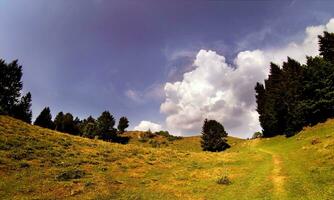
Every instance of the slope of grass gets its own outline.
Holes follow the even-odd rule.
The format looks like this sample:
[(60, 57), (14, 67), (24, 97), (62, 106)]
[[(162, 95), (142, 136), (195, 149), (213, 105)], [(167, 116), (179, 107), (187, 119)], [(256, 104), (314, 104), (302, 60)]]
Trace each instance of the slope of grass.
[[(0, 116), (0, 195), (2, 199), (330, 199), (334, 194), (334, 120), (306, 129), (298, 135), (288, 139), (281, 137), (269, 139), (245, 140), (229, 137), (228, 141), (232, 147), (223, 153), (210, 153), (200, 151), (200, 137), (191, 137), (173, 141), (169, 141), (162, 137), (152, 138), (160, 143), (154, 149), (149, 141), (143, 142), (138, 137), (138, 133), (133, 132), (124, 134), (131, 138), (128, 145), (116, 144), (73, 136), (30, 125), (9, 117)], [(217, 184), (217, 180), (226, 175), (232, 183), (226, 185)]]

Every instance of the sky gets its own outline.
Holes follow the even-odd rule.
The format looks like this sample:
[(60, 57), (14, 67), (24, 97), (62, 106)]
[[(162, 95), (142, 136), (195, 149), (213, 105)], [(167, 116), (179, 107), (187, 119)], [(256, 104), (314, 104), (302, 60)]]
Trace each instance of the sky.
[(317, 36), (325, 31), (334, 32), (334, 3), (330, 1), (208, 1), (188, 0), (170, 1), (144, 0), (140, 1), (128, 0), (57, 0), (53, 1), (37, 0), (0, 0), (0, 57), (8, 62), (18, 59), (23, 68), (24, 92), (31, 91), (33, 118), (37, 116), (44, 107), (49, 106), (54, 117), (59, 111), (68, 112), (83, 119), (90, 115), (97, 117), (105, 110), (109, 110), (117, 119), (122, 116), (127, 116), (130, 122), (129, 130), (167, 130), (176, 135), (195, 135), (201, 133), (201, 127), (205, 118), (217, 120), (223, 124), (229, 135), (247, 138), (260, 129), (256, 109), (254, 85), (267, 77), (270, 61), (280, 64), (289, 56), (303, 63), (306, 55), (313, 56), (318, 55)]

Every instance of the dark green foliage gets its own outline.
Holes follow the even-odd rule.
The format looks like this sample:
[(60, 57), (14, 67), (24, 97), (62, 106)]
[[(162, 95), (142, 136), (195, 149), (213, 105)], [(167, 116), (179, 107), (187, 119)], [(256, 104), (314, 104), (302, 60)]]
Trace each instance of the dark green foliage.
[(263, 137), (263, 134), (260, 132), (255, 132), (252, 137), (252, 139), (261, 138)]
[(80, 126), (80, 131), (83, 137), (94, 138), (97, 134), (97, 123), (95, 119), (91, 116), (90, 116), (86, 119), (84, 119)]
[(116, 136), (116, 131), (114, 128), (115, 122), (114, 118), (110, 113), (109, 111), (103, 111), (101, 115), (97, 120), (97, 136), (101, 139), (106, 140), (110, 140), (114, 137)]
[(129, 123), (129, 122), (127, 118), (125, 117), (121, 117), (119, 120), (118, 127), (117, 127), (120, 133), (123, 133), (124, 132), (127, 127), (128, 129)]
[(324, 36), (318, 36), (319, 38), (319, 42), (320, 50), (319, 48), (320, 54), (325, 60), (333, 62), (334, 60), (334, 33), (332, 33), (324, 32)]
[(62, 132), (68, 133), (74, 135), (79, 135), (80, 133), (78, 125), (79, 122), (80, 124), (80, 120), (76, 122), (74, 121), (73, 116), (71, 113), (66, 113), (64, 116), (63, 112), (59, 112), (55, 118), (54, 122), (55, 128), (55, 130)]
[(0, 59), (0, 110), (1, 114), (10, 114), (13, 109), (14, 105), (17, 103), (20, 96), (20, 92), (22, 88), (22, 84), (21, 80), (22, 76), (22, 66), (18, 66), (18, 61), (16, 60), (9, 64), (5, 63), (5, 61)]
[(22, 75), (22, 66), (19, 65), (17, 59), (10, 63), (6, 63), (5, 61), (0, 59), (0, 114), (10, 115), (11, 116), (24, 121), (28, 123), (32, 123), (31, 122), (32, 113), (30, 108), (31, 106), (31, 95), (29, 92), (24, 96), (21, 97), (21, 92), (23, 85), (21, 81)]
[(54, 120), (55, 130), (62, 132), (64, 131), (63, 120), (64, 120), (64, 116), (63, 112), (59, 112), (55, 118)]
[(334, 70), (333, 59), (334, 35), (325, 32), (324, 36), (319, 36), (320, 40), (320, 54), (324, 57), (307, 57), (307, 65), (301, 65), (295, 60), (288, 58), (287, 62), (284, 62), (281, 68), (272, 63), (269, 77), (264, 81), (264, 85), (257, 83), (255, 89), (256, 93), (257, 109), (264, 137), (271, 137), (280, 134), (284, 134), (287, 136), (291, 136), (295, 133), (301, 130), (303, 126), (309, 125), (313, 125), (334, 116)]
[(31, 93), (29, 92), (24, 96), (22, 97), (19, 103), (15, 105), (12, 112), (12, 116), (23, 121), (28, 122), (26, 123), (31, 123), (32, 116), (31, 105), (31, 101), (32, 101), (31, 97)]
[(169, 135), (171, 134), (167, 131), (159, 131), (154, 133), (157, 135), (158, 135), (166, 137), (168, 141), (172, 141), (180, 139), (183, 139), (181, 138), (183, 137), (179, 136)]
[(204, 122), (202, 129), (201, 145), (203, 150), (206, 151), (211, 151), (213, 152), (222, 151), (228, 148), (229, 148), (229, 146), (226, 142), (225, 136), (226, 137), (228, 135), (225, 130), (223, 126), (218, 122), (214, 120), (207, 120), (207, 118)]
[(75, 124), (73, 115), (71, 113), (67, 113), (64, 115), (63, 122), (63, 126), (64, 130), (63, 131), (67, 133), (73, 134), (74, 135), (78, 135), (79, 133), (78, 129)]
[(36, 119), (34, 123), (34, 125), (37, 125), (45, 128), (54, 129), (54, 124), (52, 120), (52, 117), (49, 107), (45, 107), (41, 112), (37, 118)]

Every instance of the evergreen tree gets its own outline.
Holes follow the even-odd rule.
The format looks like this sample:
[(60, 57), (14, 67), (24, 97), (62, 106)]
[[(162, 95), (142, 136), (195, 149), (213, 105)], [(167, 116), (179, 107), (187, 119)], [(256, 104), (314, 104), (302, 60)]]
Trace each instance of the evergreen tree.
[(31, 95), (29, 92), (24, 96), (21, 97), (21, 92), (23, 85), (21, 81), (22, 75), (22, 66), (19, 65), (17, 59), (8, 64), (3, 60), (0, 59), (0, 114), (9, 115), (22, 120), (26, 122), (31, 123), (32, 112), (31, 111)]
[(284, 134), (289, 137), (300, 130), (306, 125), (312, 125), (325, 120), (334, 116), (334, 38), (334, 34), (325, 32), (323, 36), (319, 36), (320, 54), (323, 57), (307, 57), (307, 62), (305, 66), (290, 58), (286, 61), (280, 69), (277, 65), (272, 64), (269, 76), (264, 85), (257, 83), (255, 88), (256, 94), (257, 110), (259, 114), (259, 120), (263, 129), (263, 133), (264, 137), (270, 137), (279, 134)]
[(13, 110), (15, 104), (18, 103), (18, 100), (20, 96), (20, 91), (22, 90), (22, 86), (23, 86), (21, 81), (22, 75), (22, 66), (19, 66), (17, 60), (15, 60), (11, 63), (7, 64), (4, 60), (0, 59), (0, 110), (0, 114), (11, 114)]
[(64, 125), (63, 120), (64, 122), (64, 116), (63, 112), (59, 112), (55, 118), (54, 120), (55, 130), (62, 132), (64, 132)]
[(31, 101), (32, 101), (30, 92), (29, 91), (26, 95), (21, 98), (20, 102), (15, 105), (14, 104), (13, 110), (11, 114), (14, 117), (30, 124), (31, 122), (32, 116), (31, 105)]
[(96, 136), (97, 136), (97, 124), (95, 119), (91, 116), (90, 116), (86, 119), (84, 119), (80, 126), (80, 131), (83, 137), (87, 137), (92, 139), (93, 138)]
[(45, 107), (41, 112), (37, 118), (36, 119), (34, 123), (34, 125), (37, 125), (45, 128), (54, 129), (54, 124), (52, 120), (52, 117), (49, 107)]
[(119, 132), (122, 133), (124, 132), (127, 127), (128, 129), (129, 123), (129, 122), (127, 118), (126, 117), (122, 117), (119, 119), (118, 128)]
[(97, 133), (99, 138), (106, 140), (110, 140), (115, 136), (115, 132), (116, 132), (114, 128), (115, 122), (114, 118), (110, 113), (109, 111), (103, 111), (101, 115), (97, 120)]
[(201, 145), (203, 150), (206, 151), (211, 151), (215, 152), (218, 151), (222, 151), (228, 148), (229, 148), (229, 146), (226, 142), (225, 136), (226, 137), (228, 135), (225, 130), (223, 126), (218, 122), (214, 120), (209, 120), (205, 119), (202, 129)]
[(320, 53), (326, 61), (334, 62), (334, 33), (332, 33), (324, 32), (324, 36), (318, 36), (319, 40), (319, 44), (320, 48), (319, 49)]
[(73, 116), (71, 113), (66, 113), (63, 118), (63, 126), (64, 130), (63, 131), (70, 134), (76, 135), (77, 133), (75, 127)]
[(300, 64), (300, 63), (288, 57), (287, 62), (284, 62), (282, 67), (283, 73), (282, 92), (281, 101), (283, 104), (285, 109), (285, 113), (284, 124), (282, 124), (284, 131), (283, 129), (285, 135), (290, 136), (301, 129), (304, 123), (304, 117), (301, 112), (298, 104), (302, 98), (303, 85), (304, 69)]

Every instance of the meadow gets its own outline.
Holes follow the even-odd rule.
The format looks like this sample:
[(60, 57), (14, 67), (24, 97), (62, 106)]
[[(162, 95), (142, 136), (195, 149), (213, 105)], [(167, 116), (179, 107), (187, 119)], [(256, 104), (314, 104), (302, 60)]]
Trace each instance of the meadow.
[[(332, 199), (334, 195), (334, 120), (330, 120), (312, 127), (307, 127), (293, 137), (278, 136), (271, 138), (248, 140), (228, 137), (228, 142), (232, 147), (223, 152), (205, 152), (201, 151), (199, 136), (170, 140), (162, 136), (143, 137), (144, 132), (128, 132), (123, 135), (131, 139), (128, 144), (120, 144), (79, 137), (46, 129), (31, 125), (7, 116), (0, 116), (0, 199)], [(220, 182), (225, 176), (229, 182)]]

